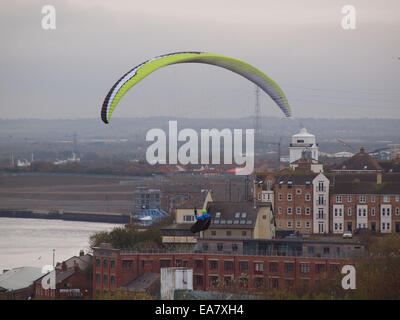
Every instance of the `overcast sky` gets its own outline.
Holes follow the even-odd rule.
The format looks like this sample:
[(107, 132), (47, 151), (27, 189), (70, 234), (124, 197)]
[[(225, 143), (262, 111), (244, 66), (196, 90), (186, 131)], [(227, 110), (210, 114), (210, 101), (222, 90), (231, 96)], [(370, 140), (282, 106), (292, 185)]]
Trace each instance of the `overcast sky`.
[[(400, 0), (302, 0), (249, 0), (245, 1), (223, 0), (158, 0), (59, 0), (36, 1), (2, 0), (0, 14), (0, 91), (1, 95), (0, 118), (100, 118), (101, 105), (109, 89), (127, 71), (149, 58), (170, 52), (190, 50), (203, 51), (230, 56), (248, 62), (263, 71), (281, 86), (291, 105), (294, 117), (335, 118), (400, 118)], [(229, 71), (213, 66), (197, 64), (183, 64), (163, 68), (149, 76), (124, 96), (112, 117), (137, 117), (158, 116), (201, 118), (251, 117), (254, 113), (255, 87), (249, 81)], [(356, 30), (344, 30), (341, 25), (342, 15), (341, 10), (346, 3), (356, 7)], [(56, 7), (56, 30), (42, 30), (42, 5), (51, 4)], [(261, 110), (263, 116), (284, 116), (268, 96), (261, 93)]]

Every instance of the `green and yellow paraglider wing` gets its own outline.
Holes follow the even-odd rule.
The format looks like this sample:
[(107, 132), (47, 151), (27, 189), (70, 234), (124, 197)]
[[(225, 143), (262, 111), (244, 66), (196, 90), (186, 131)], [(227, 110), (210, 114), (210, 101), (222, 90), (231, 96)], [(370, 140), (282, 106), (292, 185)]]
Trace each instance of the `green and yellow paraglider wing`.
[(178, 52), (164, 55), (148, 60), (132, 69), (120, 78), (109, 91), (103, 103), (101, 114), (102, 119), (105, 123), (109, 122), (112, 114), (116, 106), (125, 93), (144, 78), (153, 72), (162, 67), (174, 64), (183, 63), (200, 63), (213, 65), (227, 69), (244, 77), (257, 85), (272, 98), (287, 117), (291, 117), (291, 109), (287, 100), (282, 90), (275, 82), (262, 72), (256, 68), (242, 61), (228, 57), (208, 53), (198, 52)]

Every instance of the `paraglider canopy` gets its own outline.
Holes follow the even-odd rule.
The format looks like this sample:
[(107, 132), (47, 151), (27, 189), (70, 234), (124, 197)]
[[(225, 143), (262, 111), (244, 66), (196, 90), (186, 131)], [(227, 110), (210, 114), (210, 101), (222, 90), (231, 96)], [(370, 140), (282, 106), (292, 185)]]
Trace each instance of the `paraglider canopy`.
[(109, 91), (102, 105), (101, 116), (104, 123), (109, 123), (112, 114), (116, 106), (125, 93), (143, 79), (153, 72), (162, 67), (174, 64), (183, 63), (200, 63), (213, 65), (227, 69), (242, 76), (250, 81), (254, 83), (270, 96), (287, 117), (291, 117), (291, 109), (285, 95), (280, 87), (270, 78), (258, 69), (243, 61), (220, 55), (202, 52), (177, 52), (159, 56), (145, 61), (129, 71), (118, 80)]

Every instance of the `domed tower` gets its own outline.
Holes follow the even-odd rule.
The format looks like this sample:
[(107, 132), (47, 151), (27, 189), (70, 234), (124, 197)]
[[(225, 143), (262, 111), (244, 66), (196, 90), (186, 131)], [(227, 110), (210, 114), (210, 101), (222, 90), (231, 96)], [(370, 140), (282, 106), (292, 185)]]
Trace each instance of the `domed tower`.
[(318, 144), (316, 143), (316, 139), (314, 135), (309, 133), (305, 128), (302, 128), (299, 133), (292, 136), (292, 140), (290, 144), (289, 150), (290, 154), (290, 163), (302, 158), (303, 154), (309, 155), (313, 159), (318, 160)]

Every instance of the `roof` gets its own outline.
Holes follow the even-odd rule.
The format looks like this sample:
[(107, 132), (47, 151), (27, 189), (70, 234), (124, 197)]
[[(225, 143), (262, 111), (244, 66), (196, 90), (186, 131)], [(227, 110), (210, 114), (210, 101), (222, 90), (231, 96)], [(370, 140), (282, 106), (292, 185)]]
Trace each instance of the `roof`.
[(336, 182), (331, 188), (331, 192), (334, 194), (400, 194), (400, 182), (383, 182), (382, 184), (378, 184), (375, 182), (362, 182), (358, 181), (348, 182)]
[(288, 184), (288, 182), (292, 182), (293, 185), (306, 185), (308, 181), (311, 185), (313, 180), (319, 173), (309, 172), (297, 172), (290, 170), (285, 170), (278, 172), (275, 177), (276, 177), (275, 183), (278, 185), (281, 184)]
[(145, 273), (141, 275), (123, 285), (122, 288), (126, 288), (128, 291), (133, 292), (144, 292), (148, 290), (154, 283), (160, 281), (160, 274), (150, 273)]
[(314, 135), (309, 133), (306, 128), (302, 128), (299, 133), (293, 135), (293, 137), (315, 137)]
[(228, 229), (235, 228), (239, 229), (248, 228), (254, 228), (257, 216), (257, 208), (254, 208), (254, 202), (210, 202), (208, 206), (212, 219), (212, 223), (210, 229), (214, 228), (225, 229), (230, 228)]
[(336, 170), (355, 170), (359, 171), (366, 170), (382, 170), (382, 168), (376, 159), (368, 154), (364, 152), (364, 149), (365, 148), (361, 147), (360, 152), (355, 154), (355, 155), (339, 164), (332, 169), (333, 171)]
[(0, 287), (1, 287), (7, 290), (17, 290), (21, 289), (26, 288), (33, 284), (34, 281), (43, 276), (41, 268), (33, 267), (19, 267), (21, 268), (16, 268), (8, 271), (0, 275)]
[(198, 194), (194, 194), (192, 198), (187, 200), (180, 204), (175, 208), (179, 209), (186, 209), (203, 208), (203, 206), (209, 192), (209, 190), (200, 190), (202, 191)]

